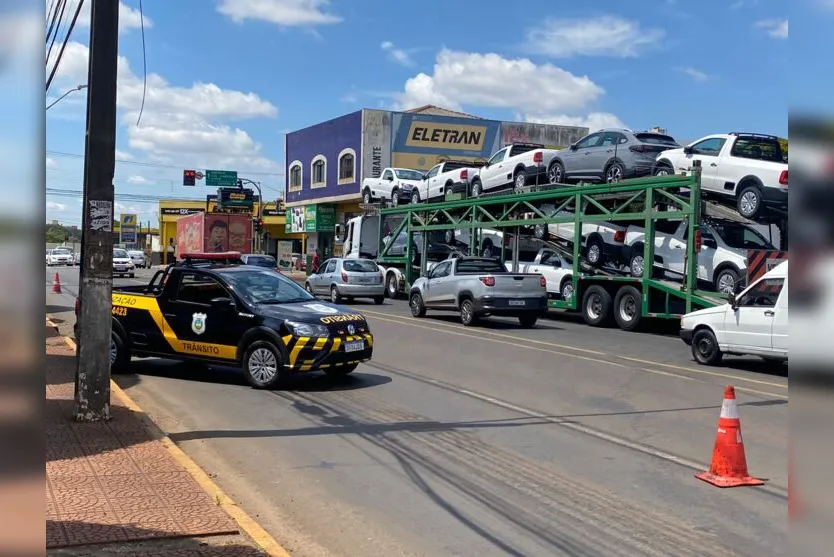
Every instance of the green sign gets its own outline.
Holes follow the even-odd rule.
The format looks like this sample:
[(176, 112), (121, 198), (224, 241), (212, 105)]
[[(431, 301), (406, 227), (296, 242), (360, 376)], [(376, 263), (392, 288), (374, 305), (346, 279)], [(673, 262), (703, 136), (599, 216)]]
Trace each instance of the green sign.
[(238, 185), (238, 178), (237, 171), (215, 170), (205, 170), (205, 186), (226, 187), (233, 187)]
[(307, 205), (309, 206), (293, 207), (287, 210), (285, 231), (288, 233), (301, 233), (330, 232), (335, 231), (336, 209), (334, 205)]
[(325, 232), (331, 232), (335, 231), (336, 215), (336, 209), (334, 205), (319, 205), (316, 214), (316, 231)]

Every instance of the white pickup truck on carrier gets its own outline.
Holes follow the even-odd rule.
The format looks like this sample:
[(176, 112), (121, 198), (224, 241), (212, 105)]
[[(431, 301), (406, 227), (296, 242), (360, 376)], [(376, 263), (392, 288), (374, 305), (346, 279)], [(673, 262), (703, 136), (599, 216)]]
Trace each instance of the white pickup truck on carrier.
[(479, 167), (474, 163), (463, 161), (449, 160), (436, 165), (426, 173), (423, 185), (420, 186), (417, 198), (412, 193), (412, 202), (418, 202), (424, 200), (431, 200), (444, 197), (449, 193), (463, 193), (468, 192), (470, 182), (479, 171)]
[(547, 172), (548, 165), (551, 159), (557, 154), (558, 150), (546, 149), (543, 145), (528, 143), (516, 143), (504, 147), (492, 156), (472, 180), (470, 196), (476, 197), (485, 192), (490, 192), (506, 188), (510, 186), (517, 192), (527, 185), (535, 184), (542, 185), (549, 183)]
[(395, 206), (401, 201), (410, 201), (412, 197), (412, 191), (422, 185), (424, 176), (422, 172), (413, 169), (393, 168), (389, 167), (384, 169), (379, 178), (364, 178), (362, 186), (362, 195), (363, 203), (370, 204), (377, 200), (388, 201)]

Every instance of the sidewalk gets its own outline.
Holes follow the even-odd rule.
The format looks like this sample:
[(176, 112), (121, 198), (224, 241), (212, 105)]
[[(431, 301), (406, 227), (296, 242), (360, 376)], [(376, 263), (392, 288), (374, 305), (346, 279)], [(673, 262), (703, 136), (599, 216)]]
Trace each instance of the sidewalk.
[(107, 423), (77, 423), (72, 418), (76, 351), (61, 336), (46, 339), (46, 519), (47, 550), (50, 555), (119, 555), (125, 557), (160, 555), (183, 556), (244, 556), (281, 555), (280, 551), (264, 552), (239, 530), (238, 523), (223, 509), (234, 505), (218, 490), (210, 493), (183, 465), (162, 439), (162, 435), (146, 425), (147, 418), (116, 387), (111, 394), (111, 420)]

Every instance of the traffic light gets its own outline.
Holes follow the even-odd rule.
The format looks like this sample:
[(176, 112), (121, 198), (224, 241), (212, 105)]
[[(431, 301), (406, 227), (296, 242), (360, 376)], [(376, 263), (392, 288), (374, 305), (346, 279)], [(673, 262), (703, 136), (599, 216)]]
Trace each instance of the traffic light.
[(183, 186), (195, 186), (196, 178), (196, 170), (184, 170), (183, 179)]
[(263, 222), (261, 218), (255, 218), (253, 221), (254, 228), (257, 233), (261, 233), (263, 226)]

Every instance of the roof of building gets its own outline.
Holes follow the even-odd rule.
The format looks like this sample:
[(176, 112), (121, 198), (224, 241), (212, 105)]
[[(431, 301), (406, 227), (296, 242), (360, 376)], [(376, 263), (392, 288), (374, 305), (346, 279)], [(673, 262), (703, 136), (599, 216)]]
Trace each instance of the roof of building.
[(482, 117), (469, 114), (440, 107), (428, 104), (415, 108), (403, 111), (403, 112), (408, 113), (432, 114), (439, 115), (454, 116), (475, 119), (483, 119)]

